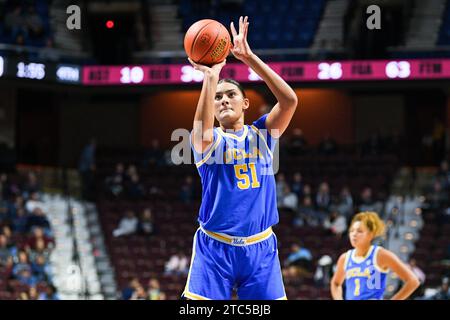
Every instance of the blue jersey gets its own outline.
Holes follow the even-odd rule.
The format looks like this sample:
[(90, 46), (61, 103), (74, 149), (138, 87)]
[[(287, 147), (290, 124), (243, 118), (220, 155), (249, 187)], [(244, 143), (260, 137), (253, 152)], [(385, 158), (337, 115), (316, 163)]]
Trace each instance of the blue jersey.
[(355, 257), (355, 250), (350, 250), (346, 253), (344, 266), (345, 274), (345, 282), (346, 286), (345, 297), (346, 300), (359, 300), (382, 299), (385, 289), (388, 270), (382, 270), (377, 264), (377, 254), (380, 248), (373, 244), (365, 257)]
[(278, 213), (276, 199), (276, 186), (273, 171), (273, 153), (277, 140), (272, 137), (265, 131), (267, 114), (256, 121), (250, 126), (246, 124), (240, 131), (228, 133), (220, 128), (214, 128), (214, 139), (212, 145), (201, 154), (197, 153), (191, 145), (194, 153), (194, 159), (202, 182), (202, 200), (198, 220), (202, 228), (211, 231), (234, 236), (246, 237), (257, 234), (278, 223)]

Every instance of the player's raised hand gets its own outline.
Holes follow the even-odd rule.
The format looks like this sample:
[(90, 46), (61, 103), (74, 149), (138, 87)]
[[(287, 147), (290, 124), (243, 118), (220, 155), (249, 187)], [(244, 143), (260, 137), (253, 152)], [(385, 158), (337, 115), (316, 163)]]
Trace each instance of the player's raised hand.
[(226, 59), (223, 61), (217, 64), (211, 66), (211, 67), (204, 65), (199, 64), (194, 62), (194, 61), (189, 58), (188, 59), (189, 61), (196, 71), (197, 70), (198, 70), (204, 73), (206, 74), (204, 75), (214, 75), (219, 76), (220, 73), (222, 69), (225, 65), (226, 63)]
[(239, 19), (239, 34), (236, 30), (232, 21), (230, 27), (232, 33), (233, 39), (231, 46), (231, 51), (234, 56), (239, 60), (244, 61), (250, 57), (253, 53), (251, 50), (247, 40), (248, 27), (249, 25), (248, 18), (246, 15), (244, 19), (242, 16)]

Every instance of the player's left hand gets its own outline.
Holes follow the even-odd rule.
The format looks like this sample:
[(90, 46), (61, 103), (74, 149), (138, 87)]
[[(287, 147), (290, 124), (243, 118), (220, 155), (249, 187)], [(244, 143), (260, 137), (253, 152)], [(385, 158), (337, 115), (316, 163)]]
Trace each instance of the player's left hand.
[(236, 30), (232, 21), (230, 27), (232, 34), (233, 38), (233, 42), (231, 45), (231, 51), (234, 56), (238, 59), (244, 62), (253, 55), (253, 53), (250, 48), (247, 39), (248, 28), (249, 24), (247, 15), (244, 19), (242, 16), (239, 19), (239, 34)]

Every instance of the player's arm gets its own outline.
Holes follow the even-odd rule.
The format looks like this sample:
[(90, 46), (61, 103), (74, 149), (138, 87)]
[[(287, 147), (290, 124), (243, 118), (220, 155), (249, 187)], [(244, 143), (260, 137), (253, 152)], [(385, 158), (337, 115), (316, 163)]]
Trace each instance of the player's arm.
[[(233, 22), (231, 22), (231, 29), (234, 43), (232, 47), (231, 51), (235, 57), (243, 62), (262, 78), (278, 101), (267, 117), (266, 122), (266, 127), (274, 138), (279, 138), (288, 126), (294, 114), (298, 103), (298, 99), (293, 89), (274, 71), (256, 55), (252, 52), (247, 41), (248, 25), (248, 17), (244, 18), (240, 17), (239, 22), (239, 34), (235, 28)], [(278, 130), (277, 135), (270, 130)]]
[(330, 285), (331, 294), (333, 299), (336, 300), (343, 300), (343, 294), (342, 285), (345, 279), (345, 272), (344, 268), (345, 258), (346, 254), (344, 252), (339, 258), (337, 263), (336, 270), (331, 280)]
[(213, 137), (214, 115), (214, 100), (219, 79), (219, 75), (221, 70), (225, 64), (226, 60), (211, 67), (198, 64), (189, 59), (190, 63), (194, 66), (195, 69), (203, 72), (204, 76), (202, 88), (196, 110), (194, 118), (192, 134), (192, 143), (194, 148), (198, 153), (202, 153), (212, 144), (214, 136)]
[(405, 283), (400, 290), (390, 299), (394, 300), (405, 300), (419, 287), (420, 283), (418, 279), (406, 264), (403, 263), (395, 254), (390, 251), (380, 247), (377, 257), (377, 264), (384, 269), (389, 269), (396, 273), (400, 279)]

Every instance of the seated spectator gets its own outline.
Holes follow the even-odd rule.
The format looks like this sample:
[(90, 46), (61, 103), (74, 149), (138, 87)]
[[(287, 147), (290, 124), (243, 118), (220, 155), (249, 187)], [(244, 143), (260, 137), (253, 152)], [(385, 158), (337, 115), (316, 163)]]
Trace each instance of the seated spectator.
[(140, 178), (138, 174), (133, 174), (130, 176), (130, 180), (126, 185), (127, 194), (130, 198), (135, 199), (139, 199), (143, 198), (145, 194), (145, 190), (143, 185), (140, 181)]
[(326, 218), (324, 222), (323, 227), (328, 230), (334, 235), (340, 239), (347, 229), (347, 221), (345, 217), (338, 212), (336, 211), (332, 211), (330, 215)]
[(150, 208), (145, 208), (142, 213), (141, 218), (138, 225), (138, 229), (141, 234), (146, 235), (150, 235), (154, 234), (155, 230), (153, 219), (152, 212)]
[(436, 175), (436, 179), (441, 183), (442, 188), (448, 191), (450, 188), (450, 174), (449, 165), (447, 160), (445, 160), (441, 162), (439, 169)]
[(6, 266), (8, 262), (9, 259), (14, 257), (16, 254), (17, 248), (13, 245), (8, 243), (8, 239), (5, 235), (1, 234), (0, 235), (0, 267)]
[(16, 210), (16, 214), (12, 221), (11, 226), (15, 233), (24, 234), (28, 231), (28, 216), (24, 208), (19, 208)]
[(155, 166), (164, 164), (164, 151), (160, 146), (159, 140), (157, 139), (152, 139), (150, 148), (145, 151), (144, 160), (144, 167), (149, 167), (147, 166), (153, 167)]
[(299, 200), (302, 200), (303, 198), (303, 180), (302, 176), (300, 172), (296, 172), (295, 174), (294, 172), (293, 180), (291, 184), (291, 189), (297, 196)]
[(35, 261), (31, 263), (31, 268), (33, 276), (35, 277), (38, 282), (43, 281), (50, 283), (52, 283), (52, 269), (50, 265), (46, 260), (45, 256), (41, 255), (38, 255)]
[(297, 128), (296, 128), (294, 129), (293, 130), (292, 135), (289, 140), (288, 147), (288, 151), (290, 155), (296, 156), (300, 155), (305, 154), (307, 147), (308, 144), (305, 138), (301, 129)]
[(332, 259), (331, 257), (327, 255), (323, 255), (318, 261), (316, 270), (313, 277), (316, 285), (320, 287), (328, 287), (333, 274), (333, 268)]
[(161, 291), (159, 281), (155, 278), (151, 278), (149, 281), (148, 286), (148, 290), (147, 292), (148, 296), (148, 300), (164, 300), (167, 298), (166, 297), (165, 293)]
[(37, 241), (42, 240), (44, 243), (45, 248), (53, 248), (54, 244), (54, 242), (53, 238), (49, 237), (44, 233), (44, 229), (40, 227), (34, 227), (31, 231), (32, 234), (28, 237), (26, 244), (26, 246), (33, 250), (37, 249)]
[(132, 295), (130, 299), (131, 300), (148, 300), (147, 297), (147, 295), (144, 288), (140, 285), (135, 289), (135, 290)]
[(284, 173), (281, 173), (281, 172), (276, 175), (276, 190), (277, 200), (277, 204), (280, 204), (281, 202), (282, 196), (287, 185), (286, 179)]
[(43, 34), (43, 22), (42, 18), (38, 15), (34, 7), (34, 5), (29, 5), (27, 9), (27, 13), (25, 21), (28, 28), (29, 34), (31, 38), (40, 38)]
[(31, 195), (30, 196), (26, 203), (25, 207), (28, 212), (33, 212), (35, 208), (39, 208), (42, 210), (44, 207), (44, 205), (42, 201), (40, 200), (38, 192), (33, 192), (29, 194)]
[(175, 254), (171, 256), (169, 260), (165, 265), (165, 269), (164, 273), (167, 274), (181, 275), (185, 275), (187, 274), (189, 269), (188, 260), (187, 256), (181, 251), (180, 251)]
[(43, 211), (40, 207), (36, 207), (36, 209), (35, 207), (29, 216), (28, 214), (27, 221), (27, 230), (30, 231), (35, 227), (39, 227), (43, 229), (45, 234), (49, 236), (52, 234), (50, 223), (48, 219)]
[(316, 211), (313, 205), (311, 197), (307, 196), (309, 197), (304, 197), (302, 205), (299, 208), (292, 224), (297, 227), (306, 225), (309, 226), (317, 226), (321, 224), (325, 217), (324, 213)]
[(6, 31), (10, 34), (11, 38), (15, 39), (18, 35), (21, 35), (25, 37), (28, 37), (28, 31), (22, 8), (21, 6), (17, 5), (13, 10), (6, 14), (4, 22)]
[(312, 261), (312, 257), (311, 253), (308, 249), (304, 248), (302, 244), (297, 244), (293, 243), (291, 247), (291, 252), (287, 258), (284, 262), (284, 267), (283, 274), (288, 277), (301, 277), (311, 275)]
[(41, 255), (44, 256), (46, 261), (50, 261), (51, 248), (50, 247), (55, 244), (53, 242), (49, 243), (50, 245), (46, 246), (45, 241), (43, 238), (38, 238), (35, 243), (35, 247), (31, 250), (29, 252), (29, 260), (32, 262), (36, 261), (36, 258)]
[(28, 198), (31, 194), (36, 193), (37, 195), (41, 191), (41, 187), (36, 175), (34, 172), (30, 171), (31, 172), (28, 172), (26, 180), (22, 188), (24, 198)]
[(139, 222), (135, 214), (132, 210), (127, 210), (125, 216), (120, 220), (118, 228), (113, 231), (113, 237), (117, 237), (125, 235), (130, 235), (136, 233), (137, 229), (138, 223)]
[(125, 180), (124, 173), (124, 167), (122, 163), (117, 163), (116, 166), (114, 174), (106, 178), (105, 181), (106, 186), (110, 195), (117, 197), (123, 192), (124, 188), (124, 178)]
[(39, 300), (60, 300), (59, 296), (55, 287), (51, 284), (47, 285), (45, 292), (40, 293), (39, 296)]
[(125, 300), (130, 300), (134, 293), (138, 287), (142, 287), (140, 283), (139, 284), (139, 279), (136, 277), (134, 277), (130, 279), (128, 284), (122, 291), (122, 299)]
[(436, 180), (433, 184), (431, 192), (427, 195), (428, 200), (431, 209), (438, 209), (448, 205), (449, 201), (449, 197), (448, 192), (445, 191), (440, 181)]
[(350, 189), (346, 186), (342, 188), (340, 193), (338, 202), (335, 208), (338, 212), (348, 219), (352, 216), (354, 212), (353, 205), (353, 198), (351, 194)]
[(448, 278), (444, 278), (442, 281), (441, 285), (438, 290), (438, 292), (430, 299), (433, 300), (450, 300), (449, 279), (448, 281)]
[(338, 149), (337, 142), (327, 133), (319, 144), (318, 150), (319, 154), (326, 155), (333, 155), (337, 153)]
[(191, 203), (194, 198), (194, 194), (195, 190), (194, 188), (192, 176), (188, 175), (185, 179), (184, 183), (181, 188), (180, 193), (180, 200), (184, 203), (188, 204)]
[(316, 208), (320, 211), (328, 212), (326, 211), (328, 211), (331, 204), (331, 196), (328, 183), (326, 182), (322, 182), (319, 186), (318, 193), (317, 191), (316, 198)]
[(294, 212), (297, 210), (298, 204), (298, 198), (296, 194), (292, 192), (289, 186), (290, 185), (285, 185), (285, 187), (281, 196), (279, 206), (280, 209), (286, 209), (290, 210)]
[(27, 253), (24, 251), (19, 251), (18, 256), (18, 261), (14, 266), (12, 272), (13, 276), (17, 278), (23, 269), (24, 270), (28, 270), (30, 273), (31, 275), (31, 267)]
[(39, 300), (39, 294), (35, 286), (32, 286), (29, 288), (28, 295), (29, 300)]
[(373, 199), (372, 193), (372, 189), (369, 187), (365, 187), (361, 192), (360, 198), (360, 202), (358, 207), (358, 211), (361, 212), (366, 211), (370, 211), (381, 212), (382, 207), (382, 203), (378, 202)]

